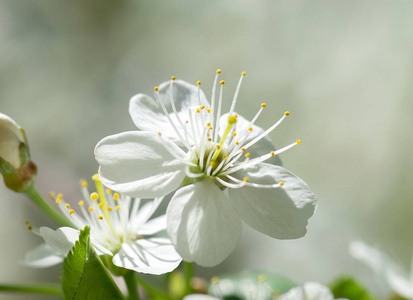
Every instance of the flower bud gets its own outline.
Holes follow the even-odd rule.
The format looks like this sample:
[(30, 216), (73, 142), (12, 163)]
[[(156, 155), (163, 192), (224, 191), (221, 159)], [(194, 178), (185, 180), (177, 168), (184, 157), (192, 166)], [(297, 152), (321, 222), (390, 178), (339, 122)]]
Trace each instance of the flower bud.
[(37, 172), (37, 167), (30, 159), (29, 147), (28, 146), (24, 131), (15, 121), (6, 115), (0, 113), (0, 172), (3, 176), (4, 183), (8, 188), (18, 192), (22, 192), (33, 183)]

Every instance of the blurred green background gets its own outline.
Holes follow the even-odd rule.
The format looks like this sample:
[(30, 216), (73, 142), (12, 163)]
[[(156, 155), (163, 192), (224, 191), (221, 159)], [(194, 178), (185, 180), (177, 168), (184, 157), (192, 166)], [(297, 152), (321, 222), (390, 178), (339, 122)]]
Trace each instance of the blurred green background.
[[(375, 292), (382, 292), (369, 270), (348, 256), (348, 243), (355, 238), (381, 246), (408, 266), (413, 246), (412, 234), (413, 204), (412, 116), (413, 76), (413, 1), (269, 0), (208, 0), (159, 0), (41, 1), (1, 0), (0, 5), (0, 111), (10, 116), (26, 129), (33, 157), (39, 168), (38, 187), (45, 196), (51, 190), (64, 193), (66, 199), (76, 202), (81, 198), (77, 180), (90, 177), (98, 169), (93, 154), (95, 144), (106, 135), (136, 129), (128, 115), (129, 98), (140, 91), (152, 95), (153, 87), (173, 76), (191, 82), (202, 81), (202, 87), (209, 98), (216, 68), (221, 68), (227, 84), (224, 92), (225, 106), (229, 107), (240, 73), (247, 72), (239, 99), (238, 112), (250, 119), (264, 101), (269, 107), (257, 123), (267, 129), (288, 109), (292, 114), (271, 136), (275, 146), (281, 147), (300, 138), (303, 144), (281, 155), (284, 166), (304, 179), (319, 197), (319, 208), (309, 223), (308, 234), (300, 240), (282, 241), (272, 239), (246, 227), (237, 250), (219, 267), (207, 269), (197, 268), (197, 273), (210, 276), (225, 272), (262, 268), (279, 272), (298, 282), (309, 281), (329, 282), (337, 274), (352, 273)], [(41, 239), (29, 232), (23, 224), (27, 219), (35, 226), (54, 225), (24, 197), (7, 190), (1, 183), (0, 238), (0, 282), (58, 281), (59, 267), (40, 271), (18, 265), (26, 251), (41, 243)], [(24, 297), (0, 295), (0, 299), (28, 299)]]

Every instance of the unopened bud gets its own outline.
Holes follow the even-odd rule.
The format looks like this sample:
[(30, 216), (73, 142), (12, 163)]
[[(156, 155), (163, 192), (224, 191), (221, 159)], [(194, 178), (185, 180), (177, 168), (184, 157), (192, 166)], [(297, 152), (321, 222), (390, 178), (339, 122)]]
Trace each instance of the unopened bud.
[(18, 192), (22, 192), (33, 183), (37, 173), (37, 167), (30, 159), (29, 147), (28, 146), (24, 131), (15, 121), (6, 115), (0, 113), (0, 172), (3, 176), (4, 183), (8, 188)]

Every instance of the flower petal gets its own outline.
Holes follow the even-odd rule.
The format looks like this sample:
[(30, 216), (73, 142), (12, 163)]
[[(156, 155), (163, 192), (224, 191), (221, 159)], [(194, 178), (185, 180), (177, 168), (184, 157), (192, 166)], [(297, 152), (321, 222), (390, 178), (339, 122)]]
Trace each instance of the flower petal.
[(6, 161), (11, 164), (15, 168), (19, 168), (21, 165), (19, 154), (19, 146), (21, 142), (24, 142), (24, 138), (19, 125), (12, 119), (6, 115), (0, 113), (0, 158)]
[(237, 189), (229, 189), (229, 198), (244, 222), (254, 229), (272, 237), (279, 239), (293, 239), (301, 237), (306, 234), (306, 228), (308, 219), (312, 216), (316, 208), (316, 197), (312, 192), (304, 181), (287, 170), (279, 166), (262, 163), (252, 167), (230, 174), (242, 180), (244, 177), (248, 177), (251, 183), (272, 185), (282, 181), (284, 185), (278, 188), (260, 188), (247, 186)]
[(50, 267), (58, 264), (63, 261), (64, 257), (51, 248), (48, 244), (44, 243), (27, 252), (25, 255), (25, 260), (21, 262), (23, 265), (36, 268), (41, 268)]
[(241, 231), (241, 220), (229, 201), (227, 196), (219, 189), (213, 181), (205, 180), (204, 181), (184, 187), (178, 190), (173, 197), (167, 209), (167, 230), (170, 237), (178, 252), (187, 261), (193, 261), (202, 266), (213, 266), (218, 264), (224, 260), (235, 248), (239, 240)]
[(95, 150), (95, 156), (100, 165), (99, 171), (101, 180), (104, 185), (114, 190), (125, 194), (134, 197), (148, 198), (162, 196), (171, 192), (177, 188), (185, 177), (184, 164), (179, 160), (184, 158), (186, 154), (178, 146), (168, 139), (151, 132), (125, 132), (118, 134), (106, 137), (97, 144)]
[[(244, 143), (247, 144), (265, 131), (262, 128), (254, 124), (249, 126), (250, 122), (239, 114), (238, 114), (235, 130), (238, 134), (239, 133), (249, 130), (247, 129), (252, 126), (252, 130), (249, 134)], [(268, 135), (263, 138), (252, 146), (248, 148), (247, 152), (251, 153), (251, 157), (258, 157), (267, 154), (276, 149)], [(219, 132), (221, 137), (224, 133), (228, 123), (228, 119), (229, 113), (223, 115), (220, 119), (219, 124), (220, 125)], [(267, 163), (277, 165), (283, 165), (278, 155), (266, 160)]]
[(394, 291), (406, 298), (413, 298), (413, 288), (409, 276), (406, 271), (389, 257), (378, 249), (367, 245), (361, 241), (353, 241), (350, 245), (350, 254), (355, 258), (362, 262), (372, 269), (376, 273), (382, 277)]
[(318, 283), (314, 282), (307, 282), (303, 286), (294, 288), (288, 292), (282, 295), (277, 299), (282, 300), (309, 300), (307, 299), (316, 300), (333, 300), (334, 298), (332, 294), (328, 288)]
[(156, 218), (150, 220), (141, 226), (138, 230), (137, 234), (142, 235), (152, 235), (166, 229), (166, 215), (163, 215)]
[(180, 263), (182, 259), (176, 251), (169, 239), (163, 238), (152, 238), (150, 239), (141, 239), (129, 244), (123, 243), (121, 249), (113, 258), (113, 262), (116, 266), (136, 271), (142, 273), (158, 275), (173, 271)]
[[(162, 110), (161, 106), (148, 96), (143, 94), (138, 94), (131, 98), (129, 108), (129, 112), (135, 125), (140, 129), (145, 131), (160, 132), (166, 137), (170, 138), (173, 141), (180, 144), (180, 139)], [(189, 107), (200, 106), (199, 102), (209, 108), (209, 105), (204, 94), (201, 89), (199, 94), (200, 98), (198, 98), (198, 87), (181, 80), (175, 80), (173, 84), (173, 99), (179, 118), (184, 124), (186, 120), (190, 120), (188, 112)], [(170, 98), (170, 81), (162, 83), (159, 87), (159, 99), (165, 106), (170, 116), (181, 136), (186, 136), (172, 109)]]
[(75, 243), (75, 241), (79, 239), (79, 231), (69, 227), (63, 227), (56, 229), (58, 230), (53, 230), (47, 227), (40, 227), (40, 234), (48, 245), (54, 250), (59, 253), (63, 255), (67, 255), (67, 253), (71, 250)]

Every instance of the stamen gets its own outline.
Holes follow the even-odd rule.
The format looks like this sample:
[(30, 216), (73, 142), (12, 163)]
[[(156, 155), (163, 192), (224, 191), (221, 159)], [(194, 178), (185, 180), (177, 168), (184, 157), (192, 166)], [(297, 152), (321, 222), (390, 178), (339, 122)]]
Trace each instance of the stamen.
[(90, 195), (90, 199), (93, 201), (97, 201), (99, 199), (99, 195), (95, 192), (94, 192)]
[(80, 185), (83, 187), (88, 187), (87, 181), (83, 179), (80, 181)]
[(54, 191), (50, 191), (48, 195), (50, 197), (48, 198), (55, 199), (55, 192)]
[(213, 135), (214, 137), (214, 143), (216, 143), (217, 142), (219, 130), (218, 131), (219, 126), (219, 122), (221, 115), (222, 104), (223, 98), (223, 86), (225, 85), (225, 81), (221, 79), (220, 83), (221, 87), (220, 86), (220, 91), (218, 104), (216, 117), (215, 120), (215, 124), (213, 125), (214, 129)]
[(228, 124), (226, 129), (219, 143), (219, 149), (217, 145), (217, 149), (215, 152), (213, 158), (212, 156), (212, 161), (215, 161), (219, 155), (219, 154), (224, 143), (233, 125), (237, 121), (235, 117), (230, 115), (228, 118)]
[(68, 213), (70, 214), (68, 215), (72, 215), (76, 212), (72, 209), (71, 210), (70, 209)]
[(229, 115), (232, 115), (235, 109), (235, 107), (238, 97), (239, 93), (242, 83), (243, 79), (245, 76), (246, 72), (242, 72), (240, 79), (237, 86), (231, 106), (229, 113)]
[(86, 203), (82, 200), (78, 202), (79, 207), (80, 206), (82, 206)]
[(114, 193), (113, 198), (116, 202), (118, 200), (120, 195), (118, 193)]

